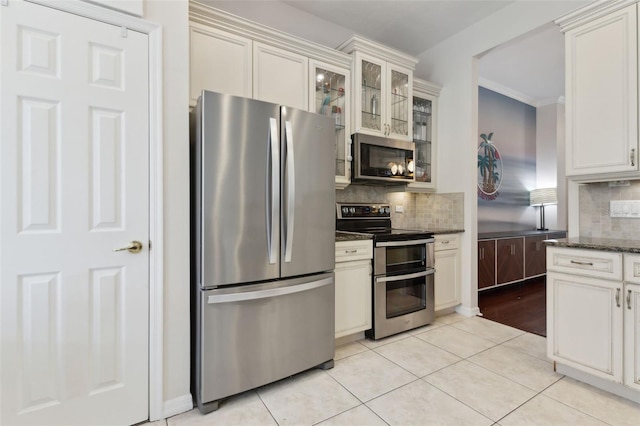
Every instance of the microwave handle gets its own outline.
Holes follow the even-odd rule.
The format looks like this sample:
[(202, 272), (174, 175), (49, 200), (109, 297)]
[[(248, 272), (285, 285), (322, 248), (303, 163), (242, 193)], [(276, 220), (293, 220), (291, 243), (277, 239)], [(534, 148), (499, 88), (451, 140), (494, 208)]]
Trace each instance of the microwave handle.
[(410, 240), (383, 242), (377, 242), (375, 247), (396, 247), (401, 246), (422, 245), (432, 243), (435, 241), (432, 237), (431, 239)]
[(422, 277), (434, 274), (436, 269), (428, 269), (428, 270), (420, 272), (410, 274), (394, 276), (384, 276), (376, 278), (376, 282), (391, 282)]

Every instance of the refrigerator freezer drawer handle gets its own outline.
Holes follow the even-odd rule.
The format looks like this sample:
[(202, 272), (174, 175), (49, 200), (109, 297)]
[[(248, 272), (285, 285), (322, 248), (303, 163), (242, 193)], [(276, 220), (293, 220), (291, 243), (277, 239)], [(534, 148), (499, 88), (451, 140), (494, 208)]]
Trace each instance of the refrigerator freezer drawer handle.
[(285, 133), (287, 154), (286, 157), (287, 181), (287, 216), (285, 228), (286, 235), (285, 248), (285, 262), (291, 262), (292, 258), (292, 251), (294, 224), (295, 212), (295, 171), (294, 162), (293, 139), (291, 122), (287, 121), (285, 123)]
[(329, 285), (333, 283), (333, 277), (329, 277), (321, 280), (286, 287), (263, 290), (249, 292), (217, 295), (210, 295), (207, 299), (208, 304), (214, 304), (229, 303), (262, 299), (275, 297), (302, 292), (311, 290)]
[(279, 217), (278, 212), (279, 205), (278, 204), (280, 196), (280, 184), (279, 180), (280, 170), (280, 158), (277, 119), (273, 118), (269, 118), (269, 146), (271, 154), (270, 161), (271, 176), (269, 176), (269, 168), (267, 168), (267, 195), (266, 199), (267, 235), (268, 255), (270, 264), (276, 264), (278, 246), (274, 235), (277, 225)]

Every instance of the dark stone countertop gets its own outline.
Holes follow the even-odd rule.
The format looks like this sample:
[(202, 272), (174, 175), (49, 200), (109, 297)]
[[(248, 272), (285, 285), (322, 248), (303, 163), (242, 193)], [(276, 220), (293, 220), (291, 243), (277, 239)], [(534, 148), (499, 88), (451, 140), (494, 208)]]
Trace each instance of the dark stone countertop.
[(465, 231), (466, 230), (462, 229), (442, 228), (429, 228), (431, 229), (427, 229), (427, 231), (432, 232), (437, 235), (440, 234), (449, 234), (460, 233), (464, 233)]
[(604, 238), (582, 237), (576, 237), (572, 238), (566, 238), (554, 240), (546, 240), (545, 244), (549, 246), (554, 246), (571, 248), (588, 249), (604, 251), (608, 251), (632, 253), (640, 253), (640, 240), (634, 240), (612, 239)]
[(549, 234), (567, 232), (563, 230), (549, 230), (545, 231), (531, 230), (515, 230), (513, 231), (499, 231), (478, 233), (478, 240), (493, 239), (527, 236), (536, 236)]
[[(335, 241), (348, 241), (370, 239), (374, 238), (372, 234), (340, 231), (339, 231), (335, 231)], [(435, 234), (444, 234), (463, 233), (464, 229), (438, 228), (433, 228), (429, 229), (422, 229), (427, 232), (432, 232)]]
[(335, 242), (342, 241), (346, 241), (363, 240), (372, 239), (373, 235), (371, 234), (351, 232), (337, 231), (335, 233)]

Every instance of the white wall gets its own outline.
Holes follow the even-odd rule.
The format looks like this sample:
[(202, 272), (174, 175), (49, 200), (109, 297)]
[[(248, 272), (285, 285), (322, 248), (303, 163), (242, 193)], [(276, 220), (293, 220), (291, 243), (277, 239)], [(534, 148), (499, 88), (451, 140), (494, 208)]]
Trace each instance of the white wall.
[(189, 103), (189, 65), (188, 0), (146, 0), (144, 19), (163, 25), (163, 42), (164, 148), (164, 290), (164, 350), (163, 354), (165, 415), (171, 415), (183, 410), (191, 404), (190, 389), (190, 356), (189, 297), (190, 266), (189, 261), (189, 139), (188, 117)]
[[(536, 188), (542, 188), (557, 187), (559, 205), (545, 206), (545, 221), (546, 227), (552, 230), (566, 230), (566, 214), (561, 214), (566, 211), (566, 188), (564, 176), (564, 168), (559, 166), (564, 165), (564, 105), (560, 103), (537, 107), (536, 143)], [(562, 158), (557, 157), (562, 152)]]
[(464, 221), (465, 231), (462, 244), (462, 264), (470, 266), (462, 270), (462, 313), (471, 314), (477, 309), (477, 218), (476, 186), (477, 108), (478, 96), (477, 81), (477, 59), (483, 52), (550, 22), (578, 6), (578, 2), (517, 2), (510, 5), (459, 33), (420, 55), (415, 75), (442, 85), (443, 89), (439, 100), (438, 159), (440, 166), (438, 170), (439, 192), (465, 192), (465, 214)]

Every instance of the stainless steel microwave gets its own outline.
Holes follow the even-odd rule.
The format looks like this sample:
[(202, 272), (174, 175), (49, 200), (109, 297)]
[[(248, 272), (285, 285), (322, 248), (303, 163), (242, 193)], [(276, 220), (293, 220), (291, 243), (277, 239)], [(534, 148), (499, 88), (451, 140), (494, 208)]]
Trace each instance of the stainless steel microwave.
[(356, 133), (352, 135), (353, 164), (352, 171), (352, 181), (356, 182), (361, 181), (375, 182), (389, 184), (398, 184), (414, 182), (414, 156), (415, 146), (413, 142), (397, 140)]

